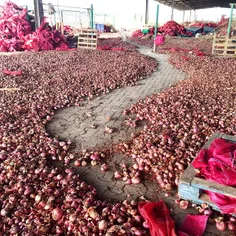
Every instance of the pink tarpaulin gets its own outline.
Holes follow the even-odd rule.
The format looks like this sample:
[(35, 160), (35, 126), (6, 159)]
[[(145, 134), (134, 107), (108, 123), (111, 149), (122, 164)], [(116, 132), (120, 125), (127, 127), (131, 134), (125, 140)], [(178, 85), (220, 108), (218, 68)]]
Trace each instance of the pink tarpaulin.
[(204, 232), (207, 224), (208, 216), (204, 215), (187, 215), (184, 220), (178, 231), (178, 236), (199, 236), (203, 235)]
[(166, 38), (162, 35), (157, 35), (155, 40), (155, 44), (158, 46), (162, 45), (164, 43), (165, 39)]
[(65, 37), (57, 31), (50, 28), (46, 22), (46, 17), (43, 21), (40, 27), (33, 33), (29, 23), (26, 19), (27, 10), (20, 7), (8, 0), (3, 7), (2, 11), (2, 15), (0, 18), (0, 51), (6, 52), (25, 51), (32, 51), (55, 50), (68, 50), (69, 48), (66, 43)]
[[(208, 180), (225, 185), (235, 187), (236, 185), (236, 144), (223, 139), (215, 139), (210, 146), (209, 149), (202, 149), (192, 164), (193, 167), (200, 170), (200, 176)], [(225, 196), (224, 195), (211, 192), (206, 192), (209, 194), (212, 201), (215, 202), (222, 212), (227, 214), (232, 213), (236, 213), (236, 198), (233, 198)]]
[(150, 228), (150, 232), (151, 236), (176, 236), (174, 225), (174, 222), (171, 217), (170, 214), (169, 210), (163, 201), (159, 201), (161, 202), (143, 202), (139, 203), (139, 211), (142, 216), (148, 223)]
[(187, 215), (179, 229), (179, 230), (176, 234), (174, 223), (170, 215), (170, 212), (166, 205), (162, 200), (158, 202), (143, 202), (139, 203), (139, 211), (141, 215), (148, 223), (150, 230), (151, 236), (199, 236), (203, 235), (207, 224), (208, 216), (202, 215)]

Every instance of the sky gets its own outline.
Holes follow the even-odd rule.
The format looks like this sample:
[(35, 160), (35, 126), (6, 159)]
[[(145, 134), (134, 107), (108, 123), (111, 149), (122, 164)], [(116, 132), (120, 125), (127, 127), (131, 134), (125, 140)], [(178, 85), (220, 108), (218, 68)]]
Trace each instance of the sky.
[[(43, 0), (43, 3), (46, 3), (50, 2), (55, 5), (59, 4), (61, 6), (71, 6), (76, 7), (89, 8), (92, 3), (94, 7), (95, 17), (95, 23), (109, 23), (114, 24), (118, 29), (122, 27), (129, 28), (139, 28), (144, 25), (145, 11), (145, 0)], [(196, 13), (197, 20), (214, 21), (218, 21), (221, 17), (222, 14), (229, 16), (230, 12), (230, 8), (212, 8), (210, 9), (198, 10), (194, 13), (193, 10), (191, 14), (193, 22)], [(85, 24), (88, 23), (88, 14), (82, 9), (83, 13), (76, 12), (72, 13), (64, 12), (64, 20), (72, 24), (72, 20), (76, 24), (80, 21), (81, 24)], [(160, 4), (159, 19), (159, 23), (162, 24), (170, 20), (171, 16), (171, 8), (164, 5)], [(149, 0), (149, 23), (154, 25), (156, 16), (156, 9), (157, 1)], [(18, 5), (27, 5), (29, 9), (33, 9), (33, 0), (14, 0), (12, 1)], [(174, 10), (174, 20), (182, 24), (183, 18), (183, 11)], [(185, 11), (185, 21), (190, 19), (190, 11)], [(0, 0), (0, 5), (4, 4), (5, 0)], [(47, 6), (44, 7), (47, 9)]]

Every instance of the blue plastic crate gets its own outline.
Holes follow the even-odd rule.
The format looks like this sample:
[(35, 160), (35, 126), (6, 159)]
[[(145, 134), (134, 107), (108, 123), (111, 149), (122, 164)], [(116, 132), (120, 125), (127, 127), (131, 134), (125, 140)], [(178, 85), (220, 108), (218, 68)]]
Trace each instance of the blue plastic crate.
[(95, 24), (95, 27), (98, 31), (103, 33), (104, 31), (104, 24)]
[(203, 28), (203, 32), (206, 34), (211, 32), (215, 29), (212, 27), (204, 26)]
[(194, 34), (201, 33), (202, 32), (202, 28), (198, 27), (191, 27), (187, 29), (187, 32), (190, 32)]

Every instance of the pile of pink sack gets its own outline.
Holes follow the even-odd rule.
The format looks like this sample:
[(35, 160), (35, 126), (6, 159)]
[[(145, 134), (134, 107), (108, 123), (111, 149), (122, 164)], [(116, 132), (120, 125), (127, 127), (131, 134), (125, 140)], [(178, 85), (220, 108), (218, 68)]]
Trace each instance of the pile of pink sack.
[(26, 18), (27, 10), (23, 8), (18, 6), (11, 1), (7, 1), (3, 7), (2, 12), (0, 19), (0, 51), (3, 52), (28, 51), (58, 50), (65, 50), (69, 49), (65, 37), (55, 30), (48, 26), (45, 19), (43, 21), (40, 27), (34, 32), (32, 32), (31, 26)]

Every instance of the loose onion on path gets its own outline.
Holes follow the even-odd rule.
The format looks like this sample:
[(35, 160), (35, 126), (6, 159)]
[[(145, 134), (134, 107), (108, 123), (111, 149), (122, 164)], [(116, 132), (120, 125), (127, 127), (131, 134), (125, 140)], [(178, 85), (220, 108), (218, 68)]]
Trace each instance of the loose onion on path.
[(205, 57), (198, 57), (192, 54), (188, 55), (190, 61), (185, 61), (180, 58), (187, 54), (179, 53), (171, 56), (170, 61), (173, 65), (189, 74), (191, 78), (184, 80), (162, 93), (148, 97), (142, 100), (130, 107), (129, 112), (136, 115), (135, 121), (146, 120), (147, 124), (141, 132), (128, 143), (122, 143), (117, 146), (118, 151), (125, 154), (131, 158), (136, 162), (135, 168), (129, 167), (130, 171), (142, 176), (146, 174), (157, 180), (161, 188), (169, 190), (178, 185), (178, 181), (185, 168), (189, 165), (200, 149), (209, 137), (216, 132), (221, 132), (232, 135), (236, 134), (236, 107), (235, 98), (236, 76), (235, 77), (236, 64), (234, 59), (215, 58)]

